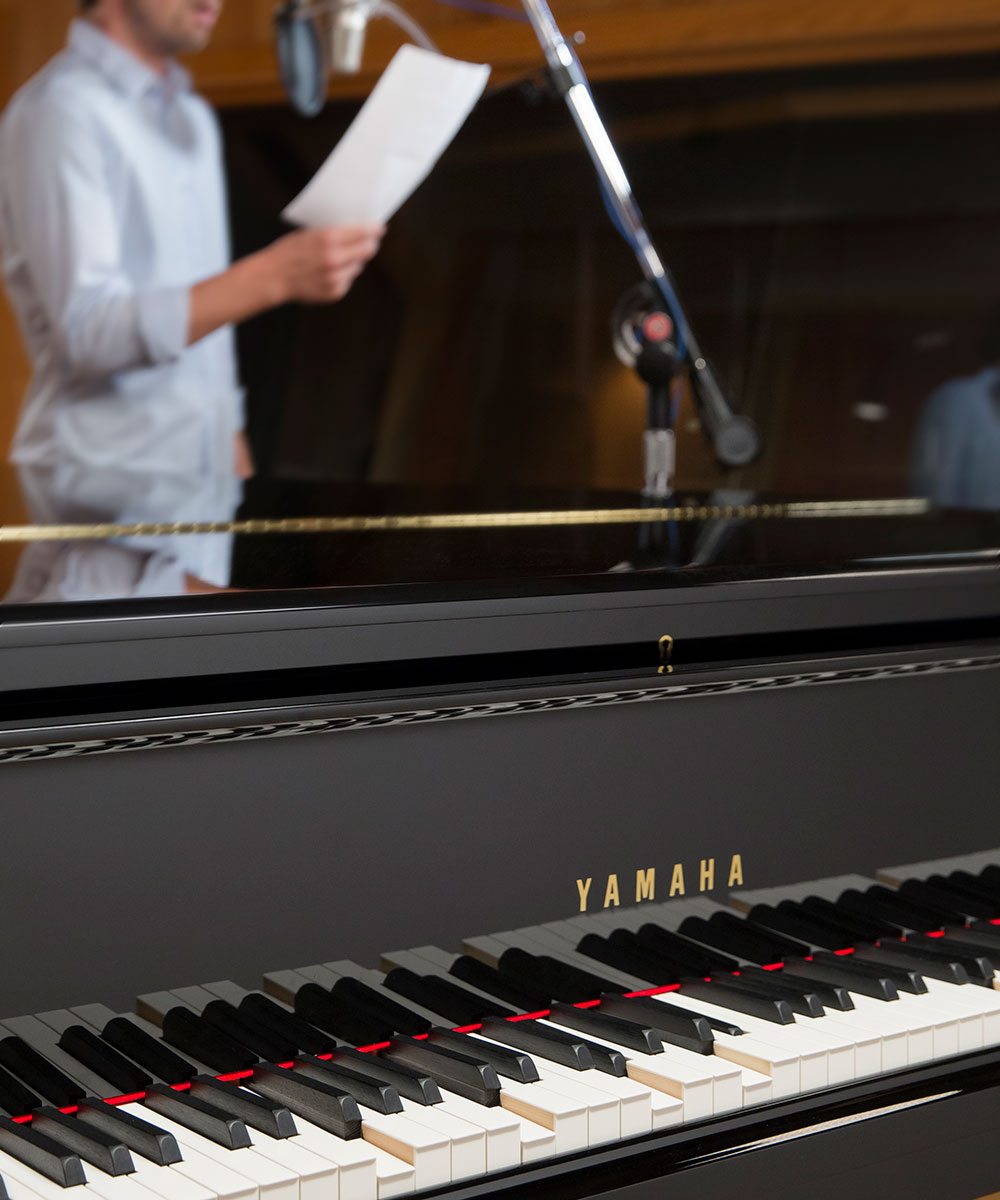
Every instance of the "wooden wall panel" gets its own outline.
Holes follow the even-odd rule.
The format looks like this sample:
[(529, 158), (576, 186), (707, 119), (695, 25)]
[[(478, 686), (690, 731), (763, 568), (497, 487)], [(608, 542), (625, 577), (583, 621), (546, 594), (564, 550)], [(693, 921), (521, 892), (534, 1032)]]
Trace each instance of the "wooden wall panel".
[[(586, 37), (579, 53), (594, 79), (719, 72), (933, 55), (983, 52), (1000, 48), (1000, 4), (995, 0), (879, 0), (719, 0), (551, 0), (554, 13), (567, 36), (579, 30)], [(272, 3), (244, 0), (228, 7), (213, 45), (195, 64), (199, 83), (218, 104), (268, 102), (279, 97), (271, 38)], [(446, 54), (493, 64), (495, 83), (536, 71), (541, 65), (540, 50), (528, 25), (472, 13), (426, 0), (407, 0), (406, 8), (424, 26)], [(337, 95), (365, 94), (402, 39), (401, 33), (383, 19), (370, 27), (365, 71), (360, 76), (333, 79), (330, 91)]]

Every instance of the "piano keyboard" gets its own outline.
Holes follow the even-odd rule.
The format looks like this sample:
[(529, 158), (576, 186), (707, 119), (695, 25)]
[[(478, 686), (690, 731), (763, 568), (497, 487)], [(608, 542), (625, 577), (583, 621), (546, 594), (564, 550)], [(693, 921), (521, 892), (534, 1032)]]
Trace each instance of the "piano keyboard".
[(428, 946), (383, 953), (379, 971), (341, 960), (268, 973), (259, 992), (226, 980), (140, 996), (134, 1014), (120, 1014), (98, 1003), (2, 1020), (0, 1029), (0, 1200), (58, 1200), (68, 1191), (97, 1200), (375, 1200), (472, 1181), (519, 1180), (530, 1167), (713, 1122), (734, 1114), (775, 1113), (779, 1104), (930, 1065), (956, 1070), (1000, 1043), (1000, 850), (984, 854), (881, 870), (877, 879), (849, 876), (732, 895), (728, 907), (700, 897), (610, 911), (467, 940), (459, 954)]

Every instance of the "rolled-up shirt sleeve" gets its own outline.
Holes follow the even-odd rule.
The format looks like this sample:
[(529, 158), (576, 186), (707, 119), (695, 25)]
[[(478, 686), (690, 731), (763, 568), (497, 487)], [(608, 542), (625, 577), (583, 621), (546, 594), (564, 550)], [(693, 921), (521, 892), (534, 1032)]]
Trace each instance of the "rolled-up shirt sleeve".
[(29, 274), (62, 356), (75, 375), (98, 376), (175, 361), (186, 347), (189, 335), (190, 287), (180, 286), (144, 291), (136, 288), (122, 267), (122, 237), (112, 207), (107, 157), (102, 150), (101, 133), (65, 99), (50, 96), (33, 114), (32, 120), (18, 123), (4, 150), (5, 186), (9, 216), (7, 253), (20, 260)]

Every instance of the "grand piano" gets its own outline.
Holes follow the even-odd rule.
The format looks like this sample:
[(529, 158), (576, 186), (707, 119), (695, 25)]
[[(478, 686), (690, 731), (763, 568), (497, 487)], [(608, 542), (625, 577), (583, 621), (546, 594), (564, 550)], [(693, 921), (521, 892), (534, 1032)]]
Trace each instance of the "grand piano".
[[(994, 799), (1000, 761), (1000, 526), (995, 513), (934, 511), (924, 500), (811, 500), (714, 494), (654, 503), (626, 493), (509, 492), (256, 482), (228, 520), (111, 521), (91, 480), (85, 505), (60, 507), (58, 522), (0, 527), (0, 546), (15, 569), (0, 619), (0, 752), (5, 904), (0, 1064), (0, 1173), (10, 1197), (324, 1196), (370, 1200), (410, 1192), (445, 1197), (913, 1197), (972, 1200), (1000, 1188), (1000, 922), (1000, 821)], [(192, 587), (192, 562), (229, 561), (229, 587)]]

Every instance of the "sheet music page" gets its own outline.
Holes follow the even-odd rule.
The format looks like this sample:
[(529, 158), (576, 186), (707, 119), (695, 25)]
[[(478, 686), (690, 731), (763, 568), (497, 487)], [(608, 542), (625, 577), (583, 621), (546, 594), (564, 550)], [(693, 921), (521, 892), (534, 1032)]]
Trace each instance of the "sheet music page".
[(484, 91), (490, 72), (489, 66), (459, 61), (407, 44), (397, 52), (347, 132), (308, 185), (282, 214), (291, 223), (312, 227), (387, 222), (430, 173)]

